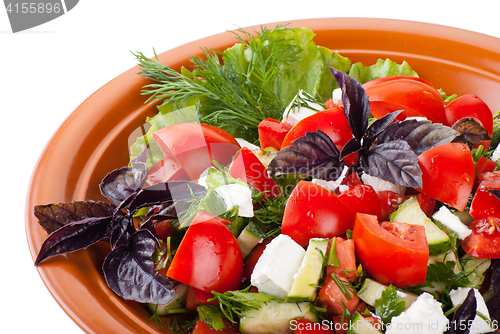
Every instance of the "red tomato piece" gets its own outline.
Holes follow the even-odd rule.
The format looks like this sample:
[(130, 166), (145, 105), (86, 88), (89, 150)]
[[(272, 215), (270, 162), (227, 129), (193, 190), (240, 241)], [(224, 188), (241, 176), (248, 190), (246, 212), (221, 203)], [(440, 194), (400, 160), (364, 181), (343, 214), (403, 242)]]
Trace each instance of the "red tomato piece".
[(475, 168), (475, 180), (473, 189), (476, 190), (481, 180), (480, 181), (480, 176), (481, 174), (495, 171), (497, 164), (496, 162), (484, 156), (481, 156), (476, 163)]
[(264, 149), (270, 147), (280, 150), (283, 141), (285, 137), (289, 131), (292, 127), (289, 123), (284, 123), (272, 118), (268, 118), (263, 120), (262, 120), (258, 126), (259, 140), (261, 148)]
[(361, 185), (356, 185), (341, 193), (338, 197), (341, 201), (345, 203), (352, 211), (357, 212), (365, 213), (375, 215), (380, 219), (381, 215), (381, 211), (380, 202), (377, 193), (372, 186), (364, 184), (359, 184)]
[(170, 157), (166, 157), (160, 161), (153, 166), (149, 169), (145, 183), (148, 187), (155, 184), (172, 181), (185, 180), (189, 179), (185, 171), (177, 162), (174, 158)]
[(294, 334), (332, 334), (334, 333), (327, 324), (317, 323), (305, 318), (298, 318), (296, 319), (292, 319), (290, 323)]
[(199, 304), (208, 305), (218, 305), (218, 301), (214, 300), (209, 302), (208, 300), (214, 298), (213, 294), (200, 290), (190, 286), (187, 287), (186, 304), (186, 308), (188, 309), (195, 310)]
[(500, 218), (494, 217), (489, 217), (473, 221), (468, 227), (473, 231), (466, 239), (461, 242), (462, 247), (467, 254), (476, 257), (490, 259), (496, 259), (500, 258)]
[(388, 190), (384, 191), (381, 191), (377, 193), (379, 201), (381, 208), (381, 215), (379, 219), (380, 221), (384, 221), (389, 220), (389, 216), (398, 209), (398, 208), (405, 200), (409, 198), (409, 196), (401, 195), (395, 192)]
[(284, 212), (282, 224), (282, 233), (287, 235), (303, 247), (307, 246), (311, 238), (331, 238), (343, 234), (348, 229), (352, 228), (354, 219), (354, 212), (336, 196), (324, 188), (311, 182), (304, 181), (300, 181), (292, 192), (287, 202)]
[(227, 319), (223, 319), (225, 326), (225, 328), (221, 330), (216, 330), (208, 325), (203, 319), (198, 319), (191, 333), (198, 334), (238, 334), (239, 332), (239, 327), (237, 324), (233, 324), (232, 322)]
[[(316, 113), (299, 121), (288, 133), (282, 143), (281, 149), (290, 145), (292, 141), (303, 136), (308, 132), (315, 132), (317, 129), (322, 131), (331, 138), (337, 148), (341, 150), (348, 141), (353, 138), (351, 131), (343, 111), (341, 108), (336, 106), (333, 108), (322, 111)], [(349, 155), (344, 161), (350, 166), (354, 161), (355, 155)]]
[(419, 191), (437, 200), (447, 204), (461, 211), (465, 209), (473, 188), (475, 171), (474, 161), (469, 148), (466, 144), (456, 143), (448, 143), (431, 148), (418, 156), (418, 160), (422, 173), (423, 188)]
[(393, 76), (389, 76), (376, 79), (367, 82), (362, 85), (365, 90), (369, 88), (369, 87), (381, 82), (398, 80), (400, 79), (413, 80), (421, 82), (429, 86), (433, 87), (432, 83), (424, 79), (418, 77), (403, 75), (395, 75)]
[[(346, 287), (346, 291), (347, 295), (340, 289), (338, 285), (331, 276), (327, 276), (324, 285), (318, 294), (318, 305), (328, 310), (326, 311), (337, 315), (342, 315), (344, 311), (344, 307), (352, 314), (360, 302), (360, 300), (356, 293), (356, 289)], [(338, 277), (342, 284), (346, 284), (347, 287), (349, 283), (345, 277)]]
[(429, 253), (425, 231), (423, 226), (400, 223), (391, 223), (385, 222), (379, 225), (376, 216), (357, 213), (354, 225), (352, 237), (355, 243), (357, 259), (368, 273), (381, 283), (386, 285), (393, 284), (398, 287), (402, 288), (408, 286), (413, 286), (425, 283), (427, 268), (427, 264)]
[(230, 222), (222, 218), (205, 213), (201, 213), (194, 218), (179, 246), (167, 273), (168, 277), (198, 289), (209, 293), (215, 290), (222, 293), (226, 291), (239, 289), (243, 275), (243, 257), (238, 242), (227, 226)]
[[(354, 240), (350, 239), (344, 239), (337, 236), (336, 247), (336, 254), (339, 261), (340, 267), (336, 267), (329, 264), (326, 268), (326, 273), (328, 277), (332, 274), (335, 274), (339, 277), (343, 276), (350, 282), (354, 282), (356, 279), (356, 268), (355, 247)], [(330, 242), (330, 248), (332, 243)]]
[(179, 123), (161, 129), (155, 132), (153, 136), (162, 151), (166, 157), (173, 157), (176, 161), (185, 171), (188, 176), (191, 180), (196, 180), (204, 170), (211, 166), (211, 161), (215, 160), (222, 165), (228, 165), (240, 147), (238, 143), (230, 134), (223, 130), (213, 126), (201, 123)]
[(269, 176), (265, 167), (253, 152), (251, 150), (244, 146), (234, 158), (229, 171), (231, 176), (236, 179), (238, 178), (254, 187), (259, 192), (265, 192), (262, 197), (272, 199), (279, 196), (280, 192), (278, 187), (275, 183), (273, 179)]
[(251, 274), (252, 274), (256, 264), (258, 260), (262, 254), (267, 245), (272, 239), (264, 239), (263, 241), (253, 248), (249, 254), (245, 259), (244, 266), (244, 270), (243, 279), (246, 281), (250, 281)]
[[(392, 79), (382, 80), (373, 84), (367, 85), (366, 92), (369, 98), (372, 113), (376, 118), (375, 114), (379, 113), (383, 115), (396, 110), (404, 110), (402, 114), (406, 117), (422, 115), (433, 122), (438, 123), (445, 123), (446, 119), (443, 101), (441, 94), (432, 86), (424, 82), (410, 78), (401, 78), (397, 79)], [(384, 102), (389, 109), (384, 112), (379, 110), (375, 103), (372, 106), (372, 102)]]
[(165, 241), (170, 237), (173, 235), (173, 230), (170, 224), (171, 220), (165, 220), (154, 223), (154, 227), (156, 234), (161, 240)]
[(479, 185), (474, 195), (469, 212), (473, 219), (478, 220), (484, 218), (493, 217), (500, 218), (500, 199), (499, 199), (487, 190), (500, 189), (500, 171), (493, 171), (495, 172), (484, 173), (479, 176)]

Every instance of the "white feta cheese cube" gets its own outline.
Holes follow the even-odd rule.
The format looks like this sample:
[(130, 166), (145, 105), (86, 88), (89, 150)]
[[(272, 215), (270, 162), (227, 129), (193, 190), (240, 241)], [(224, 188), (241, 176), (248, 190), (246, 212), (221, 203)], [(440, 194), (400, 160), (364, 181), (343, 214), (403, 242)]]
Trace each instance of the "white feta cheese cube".
[(253, 210), (252, 195), (251, 191), (249, 187), (238, 183), (223, 185), (215, 189), (218, 195), (222, 197), (226, 205), (227, 210), (231, 210), (234, 206), (238, 206), (238, 215), (244, 217), (253, 217), (254, 213)]
[(330, 191), (331, 192), (335, 191), (341, 184), (344, 179), (345, 178), (348, 171), (348, 167), (344, 165), (344, 168), (341, 174), (337, 180), (332, 181), (328, 181), (320, 179), (312, 179), (312, 181), (311, 182), (321, 186), (322, 187)]
[(443, 334), (447, 329), (449, 322), (442, 310), (441, 305), (430, 293), (423, 293), (414, 301), (406, 311), (402, 312), (399, 316), (393, 317), (385, 334), (419, 334), (423, 333), (430, 334)]
[[(488, 333), (492, 331), (492, 329), (484, 319), (477, 315), (476, 315), (470, 327), (470, 334)], [(471, 288), (466, 288), (460, 287), (455, 290), (450, 291), (450, 297), (452, 302), (454, 306), (461, 304), (467, 296)], [(489, 313), (483, 297), (477, 289), (474, 289), (474, 293), (476, 300), (477, 305), (476, 310), (484, 315), (490, 319)]]
[(406, 190), (406, 187), (394, 184), (376, 177), (374, 177), (365, 173), (362, 173), (361, 178), (362, 182), (365, 184), (372, 186), (376, 192), (385, 191), (392, 191), (401, 195), (405, 195), (404, 194)]
[(437, 212), (433, 214), (432, 218), (438, 221), (445, 226), (458, 234), (459, 239), (463, 240), (473, 232), (464, 224), (462, 222), (459, 217), (455, 216), (446, 206), (441, 206)]
[(340, 88), (336, 88), (338, 89), (333, 90), (332, 95), (332, 99), (333, 103), (337, 105), (338, 106), (343, 106), (342, 95), (342, 91)]
[(268, 244), (256, 264), (253, 272), (251, 276), (251, 284), (256, 287), (261, 292), (265, 292), (275, 296), (281, 300), (285, 300), (293, 284), (294, 276), (298, 271), (303, 259), (305, 255), (305, 250), (297, 243), (287, 235), (280, 234)]

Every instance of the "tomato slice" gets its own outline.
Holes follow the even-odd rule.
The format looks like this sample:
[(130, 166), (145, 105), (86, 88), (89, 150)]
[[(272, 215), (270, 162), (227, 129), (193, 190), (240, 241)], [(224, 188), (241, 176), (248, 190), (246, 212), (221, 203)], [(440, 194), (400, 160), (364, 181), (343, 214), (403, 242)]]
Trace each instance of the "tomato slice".
[(327, 276), (323, 286), (318, 294), (318, 304), (329, 312), (341, 316), (346, 308), (352, 314), (360, 302), (360, 300), (353, 288), (349, 288), (349, 283), (344, 276), (335, 276), (340, 280), (340, 284), (344, 284), (346, 288), (343, 292), (332, 276)]
[(445, 106), (446, 120), (445, 125), (452, 126), (459, 120), (463, 118), (472, 118), (479, 122), (488, 132), (491, 137), (493, 133), (493, 113), (486, 103), (477, 96), (472, 94), (466, 94), (457, 98)]
[(284, 123), (272, 118), (268, 118), (263, 120), (262, 120), (258, 126), (259, 140), (261, 149), (265, 149), (269, 147), (272, 147), (277, 150), (280, 150), (283, 141), (292, 126), (288, 123)]
[(218, 301), (214, 300), (209, 302), (208, 300), (213, 298), (214, 297), (212, 293), (210, 293), (191, 287), (193, 286), (188, 286), (187, 288), (186, 301), (186, 308), (191, 310), (195, 310), (200, 304), (207, 305), (218, 305)]
[(468, 227), (473, 231), (468, 237), (461, 242), (462, 247), (465, 252), (470, 255), (476, 257), (488, 259), (496, 259), (500, 258), (500, 218), (494, 217), (489, 217), (473, 221)]
[(338, 197), (341, 201), (345, 203), (352, 211), (357, 212), (365, 213), (375, 215), (380, 219), (381, 215), (381, 208), (379, 199), (377, 193), (372, 186), (364, 184), (360, 184), (349, 188), (349, 189), (341, 193)]
[[(356, 269), (355, 246), (353, 239), (344, 239), (338, 236), (336, 242), (336, 247), (335, 251), (341, 267), (337, 267), (330, 265), (327, 266), (326, 271), (327, 276), (334, 274), (339, 277), (343, 276), (350, 282), (354, 282), (356, 279)], [(330, 248), (332, 243), (330, 242)]]
[(273, 179), (269, 176), (265, 167), (254, 153), (244, 146), (234, 158), (229, 171), (231, 176), (236, 179), (240, 179), (254, 187), (259, 192), (264, 192), (263, 197), (265, 198), (272, 199), (280, 195), (280, 191)]
[(331, 238), (345, 233), (347, 229), (352, 228), (354, 220), (354, 212), (336, 196), (324, 188), (311, 182), (304, 181), (300, 181), (292, 192), (287, 202), (282, 223), (282, 233), (287, 235), (303, 247), (307, 246), (311, 238)]
[(474, 162), (469, 148), (466, 144), (456, 143), (448, 143), (431, 148), (418, 156), (418, 160), (422, 173), (423, 188), (419, 191), (437, 200), (447, 204), (461, 211), (465, 209), (474, 184), (475, 170)]
[(196, 180), (204, 170), (211, 166), (213, 159), (222, 165), (228, 165), (234, 156), (240, 148), (239, 144), (230, 134), (223, 130), (213, 126), (201, 123), (179, 123), (161, 129), (155, 132), (153, 136), (162, 151), (166, 157), (170, 157), (175, 159), (179, 166), (183, 167), (190, 180)]
[[(397, 105), (399, 109), (390, 108), (386, 113), (398, 110), (404, 110), (402, 114), (406, 117), (421, 115), (436, 123), (446, 123), (446, 118), (442, 96), (433, 86), (421, 81), (406, 77), (404, 78), (381, 80), (366, 86), (365, 91), (369, 98), (370, 104), (372, 107), (372, 102), (379, 101), (392, 105)], [(377, 110), (374, 105), (372, 113)]]
[(228, 220), (205, 213), (200, 213), (193, 220), (179, 246), (167, 273), (168, 277), (208, 293), (214, 290), (222, 293), (226, 291), (239, 289), (243, 275), (243, 257), (238, 242), (226, 225), (230, 224)]
[(358, 213), (355, 220), (352, 237), (355, 243), (357, 259), (368, 273), (381, 283), (386, 285), (393, 284), (398, 287), (414, 286), (425, 283), (429, 253), (425, 231), (423, 226), (400, 223), (390, 223), (386, 222), (379, 224), (376, 216)]
[(365, 90), (374, 85), (381, 82), (391, 81), (403, 79), (410, 80), (418, 81), (423, 83), (429, 86), (433, 87), (432, 83), (424, 79), (418, 77), (403, 75), (395, 75), (393, 76), (389, 76), (376, 79), (367, 82), (362, 85)]
[[(318, 112), (301, 120), (296, 124), (292, 128), (285, 137), (282, 144), (281, 149), (288, 146), (296, 139), (303, 136), (308, 132), (315, 132), (317, 129), (322, 131), (331, 138), (335, 145), (340, 151), (343, 147), (353, 136), (342, 109), (336, 106), (333, 107), (333, 108)], [(349, 166), (355, 161), (355, 155), (350, 155), (344, 160)]]
[(474, 195), (469, 212), (473, 219), (478, 220), (484, 218), (493, 217), (500, 218), (500, 199), (487, 190), (500, 189), (500, 171), (493, 171), (495, 172), (484, 173), (479, 176), (479, 185)]
[(170, 157), (166, 157), (160, 161), (153, 166), (149, 169), (145, 183), (148, 187), (149, 186), (159, 183), (173, 181), (183, 180), (187, 180), (188, 176), (182, 167), (177, 163), (176, 159)]

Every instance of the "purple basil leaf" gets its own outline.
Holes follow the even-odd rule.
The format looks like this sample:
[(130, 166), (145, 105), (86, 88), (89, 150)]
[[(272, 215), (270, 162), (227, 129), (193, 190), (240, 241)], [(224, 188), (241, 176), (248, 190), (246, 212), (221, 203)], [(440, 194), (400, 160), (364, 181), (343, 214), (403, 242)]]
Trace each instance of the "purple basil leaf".
[(476, 315), (477, 303), (475, 295), (474, 289), (470, 289), (467, 296), (461, 305), (455, 310), (451, 324), (450, 329), (450, 334), (466, 334), (470, 333), (470, 327)]
[(361, 150), (362, 148), (361, 144), (360, 143), (356, 138), (353, 138), (347, 142), (343, 147), (341, 152), (340, 159), (342, 160), (350, 154), (355, 153)]
[(492, 264), (492, 268), (491, 285), (493, 292), (491, 296), (486, 303), (492, 321), (500, 322), (500, 259), (495, 259)]
[(306, 175), (315, 178), (327, 180), (335, 180), (340, 176), (345, 164), (340, 161), (339, 151), (329, 136), (320, 130), (314, 132), (308, 132), (303, 136), (298, 138), (289, 146), (278, 152), (277, 156), (271, 161), (268, 168), (273, 174), (287, 174)]
[(91, 245), (103, 239), (107, 234), (110, 228), (111, 216), (106, 217), (97, 217), (87, 218), (80, 221), (70, 223), (65, 225), (48, 236), (44, 242), (35, 261), (35, 265), (48, 258), (60, 254), (62, 254), (86, 248)]
[(427, 120), (408, 119), (401, 122), (396, 122), (389, 125), (378, 137), (378, 143), (384, 143), (396, 140), (403, 140), (407, 142), (417, 156), (429, 149), (437, 146), (451, 142), (460, 135), (458, 132), (448, 127), (438, 123), (433, 123)]
[(107, 217), (112, 215), (115, 208), (115, 206), (99, 201), (77, 201), (66, 203), (61, 203), (45, 205), (37, 205), (34, 209), (34, 214), (39, 221), (39, 223), (46, 232), (50, 234), (67, 224), (89, 218)]
[(127, 215), (123, 214), (117, 214), (113, 215), (111, 225), (111, 231), (110, 242), (112, 249), (122, 244), (127, 242), (127, 238), (128, 238), (130, 234), (135, 232), (135, 229), (133, 225), (133, 221), (131, 215)]
[(375, 120), (367, 129), (363, 138), (362, 144), (364, 148), (369, 149), (378, 136), (385, 131), (387, 127), (391, 124), (402, 111), (401, 109), (400, 111), (396, 111), (385, 115), (379, 119)]
[(190, 200), (202, 196), (206, 193), (206, 188), (192, 181), (171, 181), (173, 182), (159, 183), (142, 189), (137, 192), (130, 201), (126, 208), (131, 213), (132, 213), (141, 208), (160, 204), (172, 201), (181, 201)]
[(158, 241), (148, 230), (139, 230), (130, 236), (128, 240), (128, 244), (114, 249), (106, 258), (103, 265), (103, 272), (108, 285), (116, 294), (127, 300), (131, 300), (143, 303), (163, 304), (168, 302), (174, 297), (174, 288), (172, 282), (168, 279), (161, 276), (155, 269), (152, 257), (156, 247), (160, 247)]
[(418, 158), (405, 140), (394, 140), (389, 142), (376, 145), (364, 155), (360, 156), (360, 164), (364, 172), (372, 176), (400, 185), (408, 187), (418, 188), (422, 188), (422, 173), (418, 163)]
[(132, 160), (132, 166), (128, 166), (117, 169), (107, 174), (102, 181), (99, 186), (102, 194), (111, 201), (112, 204), (118, 205), (143, 186), (147, 176), (147, 168), (145, 159), (147, 158), (147, 152), (143, 151), (139, 156)]
[(370, 106), (368, 97), (362, 85), (353, 78), (349, 77), (346, 73), (337, 70), (333, 68), (330, 68), (342, 92), (342, 100), (344, 108), (344, 112), (353, 136), (360, 142), (368, 126), (370, 111)]
[(478, 122), (471, 118), (462, 118), (453, 124), (452, 128), (461, 134), (459, 140), (466, 143), (470, 146), (474, 146), (478, 144), (482, 141), (491, 139), (492, 138), (488, 135), (488, 131)]

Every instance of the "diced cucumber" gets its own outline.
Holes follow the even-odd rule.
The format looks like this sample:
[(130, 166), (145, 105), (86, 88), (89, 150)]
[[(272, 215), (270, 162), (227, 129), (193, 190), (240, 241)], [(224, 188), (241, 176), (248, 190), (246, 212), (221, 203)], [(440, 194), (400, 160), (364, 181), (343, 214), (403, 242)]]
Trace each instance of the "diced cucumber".
[[(358, 293), (358, 297), (370, 306), (374, 306), (376, 300), (382, 297), (382, 293), (388, 286), (380, 283), (368, 277), (363, 283)], [(398, 290), (398, 295), (400, 298), (400, 300), (405, 302), (405, 310), (419, 297), (416, 295), (411, 293)]]
[(165, 316), (172, 313), (171, 312), (172, 309), (180, 308), (182, 306), (182, 302), (185, 300), (187, 293), (187, 285), (180, 283), (175, 288), (175, 294), (174, 298), (165, 304), (157, 304), (149, 303), (147, 304), (150, 310), (160, 316)]
[(461, 259), (462, 264), (463, 262), (464, 271), (468, 279), (471, 283), (473, 288), (479, 289), (482, 285), (485, 278), (485, 273), (487, 269), (491, 266), (491, 259), (485, 259), (473, 257), (467, 254), (465, 254)]
[(357, 312), (351, 317), (351, 322), (347, 331), (348, 334), (368, 334), (372, 333), (377, 334), (383, 333), (379, 330), (375, 328), (376, 327), (360, 314)]
[(448, 235), (433, 223), (431, 219), (427, 217), (420, 207), (417, 198), (413, 196), (402, 203), (397, 210), (390, 217), (390, 221), (424, 226), (426, 234), (429, 250), (429, 255), (435, 255), (444, 253), (451, 249), (451, 241)]
[(294, 303), (284, 303), (268, 302), (266, 303), (261, 303), (261, 307), (255, 311), (255, 309), (244, 311), (243, 315), (240, 319), (240, 333), (245, 334), (281, 334), (292, 333), (290, 321), (295, 318), (305, 318), (315, 322), (319, 321), (317, 317), (312, 311), (312, 306), (310, 302)]
[(300, 266), (296, 277), (293, 282), (292, 286), (286, 298), (286, 302), (293, 302), (314, 301), (316, 295), (317, 287), (322, 273), (324, 258), (325, 258), (329, 242), (329, 239), (311, 239), (308, 246), (304, 257)]
[(243, 258), (247, 256), (253, 248), (263, 240), (262, 236), (254, 229), (252, 223), (249, 223), (237, 238), (238, 243), (239, 243)]

